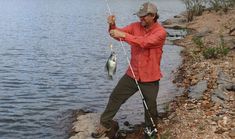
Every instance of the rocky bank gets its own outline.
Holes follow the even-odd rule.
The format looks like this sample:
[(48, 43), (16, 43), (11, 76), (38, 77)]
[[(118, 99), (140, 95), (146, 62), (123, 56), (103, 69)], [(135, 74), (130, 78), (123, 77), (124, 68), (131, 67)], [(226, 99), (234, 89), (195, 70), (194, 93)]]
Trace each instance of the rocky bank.
[[(235, 138), (235, 30), (235, 9), (231, 9), (226, 14), (222, 11), (214, 12), (216, 11), (205, 11), (203, 15), (196, 17), (192, 22), (187, 23), (184, 15), (176, 16), (175, 18), (165, 21), (165, 26), (172, 28), (185, 28), (190, 29), (189, 34), (182, 39), (174, 41), (176, 44), (185, 48), (182, 52), (183, 59), (183, 63), (176, 72), (177, 75), (174, 81), (178, 86), (184, 88), (184, 95), (177, 98), (169, 104), (168, 111), (168, 116), (162, 119), (159, 125), (160, 133), (161, 137), (176, 139), (231, 139)], [(196, 37), (201, 38), (203, 43), (202, 47), (217, 47), (221, 45), (221, 38), (224, 40), (223, 45), (230, 50), (226, 56), (220, 56), (217, 58), (205, 59), (203, 56), (201, 51), (206, 48), (200, 48), (192, 39)]]

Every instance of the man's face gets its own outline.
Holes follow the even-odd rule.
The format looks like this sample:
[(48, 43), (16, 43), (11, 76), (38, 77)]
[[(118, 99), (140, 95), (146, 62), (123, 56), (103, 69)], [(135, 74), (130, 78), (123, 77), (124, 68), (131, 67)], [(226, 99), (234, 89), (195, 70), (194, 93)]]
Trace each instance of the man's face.
[(147, 14), (147, 15), (139, 17), (141, 25), (144, 27), (147, 27), (153, 24), (154, 23), (154, 19), (155, 15), (151, 14)]

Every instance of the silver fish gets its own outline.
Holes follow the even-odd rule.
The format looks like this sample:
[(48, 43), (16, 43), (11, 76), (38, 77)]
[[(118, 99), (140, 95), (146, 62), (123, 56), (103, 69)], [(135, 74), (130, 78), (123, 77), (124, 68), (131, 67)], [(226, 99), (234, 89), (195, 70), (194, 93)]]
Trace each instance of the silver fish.
[(108, 73), (108, 75), (109, 79), (113, 79), (113, 77), (116, 72), (117, 64), (117, 60), (116, 62), (117, 58), (116, 53), (112, 51), (106, 63), (106, 66), (105, 67)]

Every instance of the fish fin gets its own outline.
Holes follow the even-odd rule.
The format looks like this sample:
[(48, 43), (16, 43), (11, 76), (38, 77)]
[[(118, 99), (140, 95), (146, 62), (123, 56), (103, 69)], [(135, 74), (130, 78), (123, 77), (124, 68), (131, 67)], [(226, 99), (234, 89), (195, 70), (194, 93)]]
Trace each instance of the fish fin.
[(114, 75), (116, 73), (117, 65), (116, 64), (114, 71)]
[(108, 71), (108, 61), (107, 61), (104, 67), (104, 71)]

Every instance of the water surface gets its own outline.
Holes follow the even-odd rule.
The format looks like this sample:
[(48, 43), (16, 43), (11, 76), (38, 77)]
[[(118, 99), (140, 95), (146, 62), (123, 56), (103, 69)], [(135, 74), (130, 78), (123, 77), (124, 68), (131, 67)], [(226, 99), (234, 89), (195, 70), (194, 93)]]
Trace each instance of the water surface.
[[(110, 93), (128, 66), (124, 55), (119, 43), (109, 37), (107, 31), (106, 19), (108, 12), (106, 5), (105, 0), (9, 0), (0, 0), (0, 105), (0, 138), (5, 139), (22, 139), (43, 138), (54, 139), (67, 138), (67, 134), (64, 126), (59, 123), (66, 118), (71, 110), (86, 108), (94, 110), (98, 112), (102, 112), (108, 100)], [(161, 86), (158, 99), (160, 111), (162, 109), (162, 105), (172, 99), (175, 95), (179, 95), (171, 81), (173, 75), (170, 73), (180, 64), (181, 60), (179, 53), (182, 48), (172, 45), (165, 45), (162, 63), (162, 69), (164, 72), (164, 77), (161, 82)], [(142, 0), (108, 0), (112, 13), (117, 15), (117, 22), (119, 26), (122, 26), (139, 19), (132, 15), (138, 8)], [(129, 119), (132, 123), (137, 123), (142, 120), (143, 107), (139, 95), (136, 94), (122, 107), (116, 118), (123, 120)], [(160, 17), (160, 22), (184, 10), (184, 6), (179, 0), (156, 0), (159, 9)], [(105, 63), (110, 53), (109, 45), (112, 43), (118, 55), (118, 68), (117, 73), (113, 81), (108, 80), (104, 68)], [(129, 53), (129, 46), (125, 43), (125, 48)]]

